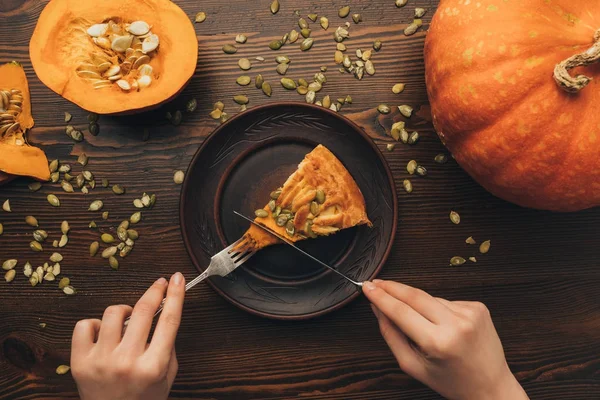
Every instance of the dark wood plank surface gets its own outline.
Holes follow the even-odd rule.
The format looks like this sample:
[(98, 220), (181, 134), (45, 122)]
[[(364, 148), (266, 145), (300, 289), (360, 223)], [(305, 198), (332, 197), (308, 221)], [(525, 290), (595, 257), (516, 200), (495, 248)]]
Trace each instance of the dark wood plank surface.
[[(339, 74), (333, 63), (333, 30), (342, 23), (336, 10), (347, 3), (338, 0), (297, 2), (283, 0), (279, 15), (270, 15), (268, 1), (177, 1), (191, 18), (200, 10), (208, 12), (207, 21), (197, 26), (200, 54), (196, 75), (178, 99), (156, 111), (133, 117), (100, 117), (101, 134), (76, 145), (64, 135), (64, 111), (71, 112), (75, 126), (85, 127), (87, 113), (47, 89), (36, 77), (28, 57), (28, 42), (45, 1), (0, 0), (0, 63), (15, 59), (23, 64), (30, 82), (36, 126), (29, 134), (30, 142), (43, 147), (50, 159), (58, 158), (73, 165), (78, 154), (85, 151), (90, 157), (89, 170), (127, 188), (127, 195), (117, 197), (99, 188), (91, 194), (63, 194), (61, 208), (51, 208), (44, 199), (48, 193), (62, 193), (57, 185), (46, 185), (38, 193), (29, 193), (27, 179), (18, 179), (0, 188), (0, 201), (11, 199), (13, 213), (0, 212), (5, 234), (0, 237), (0, 259), (17, 258), (22, 262), (14, 282), (0, 284), (0, 399), (37, 399), (78, 398), (71, 375), (57, 376), (53, 369), (69, 360), (71, 330), (78, 319), (101, 316), (104, 307), (116, 303), (133, 304), (152, 280), (181, 270), (188, 278), (195, 274), (181, 239), (178, 212), (180, 187), (172, 183), (173, 170), (186, 168), (197, 148), (218, 124), (207, 116), (216, 100), (225, 101), (227, 113), (235, 114), (238, 108), (231, 99), (235, 94), (248, 93), (251, 106), (284, 100), (303, 100), (294, 92), (286, 92), (275, 83), (272, 99), (253, 88), (239, 88), (234, 79), (241, 74), (236, 61), (241, 57), (265, 56), (265, 63), (255, 63), (250, 75), (261, 73), (274, 84), (278, 79), (269, 42), (298, 25), (294, 10), (329, 16), (331, 27), (325, 32), (314, 26), (315, 46), (307, 53), (289, 45), (279, 52), (294, 59), (287, 76), (310, 78), (322, 64), (329, 66), (328, 81), (322, 93), (336, 98), (350, 94), (355, 101), (341, 112), (362, 126), (384, 153), (397, 181), (400, 219), (393, 252), (380, 277), (404, 282), (445, 298), (479, 300), (489, 305), (512, 369), (533, 399), (599, 399), (600, 393), (600, 273), (598, 251), (600, 247), (600, 208), (566, 215), (522, 209), (494, 198), (470, 179), (453, 161), (441, 166), (432, 163), (435, 155), (444, 150), (428, 119), (422, 50), (426, 29), (438, 2), (434, 0), (411, 0), (405, 9), (397, 9), (392, 0), (349, 1), (352, 11), (362, 13), (364, 23), (350, 27), (349, 51), (369, 48), (376, 37), (383, 41), (383, 49), (373, 57), (377, 74), (360, 82), (349, 76)], [(401, 372), (380, 336), (368, 303), (362, 298), (339, 311), (317, 319), (300, 322), (279, 322), (248, 315), (227, 303), (204, 284), (188, 293), (177, 348), (180, 370), (172, 392), (172, 398), (231, 399), (439, 399), (438, 395)], [(86, 227), (92, 218), (86, 210), (91, 199), (104, 199), (111, 218), (98, 224), (104, 230), (132, 213), (131, 201), (144, 191), (157, 193), (157, 204), (138, 227), (142, 238), (116, 273), (98, 258), (87, 257), (89, 243), (98, 235)], [(37, 265), (49, 256), (51, 248), (40, 254), (29, 252), (30, 231), (23, 217), (33, 213), (55, 239), (62, 219), (69, 219), (72, 229), (61, 270), (80, 291), (76, 297), (66, 297), (51, 282), (32, 289), (21, 271), (26, 259)], [(374, 109), (380, 103), (414, 105), (418, 111), (409, 124), (420, 132), (423, 139), (414, 147), (398, 145), (393, 153), (384, 152), (389, 139), (381, 125), (389, 128), (395, 115), (381, 116)], [(447, 267), (450, 256), (477, 254), (463, 241), (472, 234), (478, 240), (492, 239), (492, 250), (475, 263), (455, 268)], [(414, 193), (404, 194), (401, 183), (406, 176), (405, 164), (414, 158), (430, 169), (426, 179), (413, 179)], [(165, 111), (178, 109), (191, 97), (198, 98), (198, 111), (185, 115), (182, 125), (176, 128), (164, 120)], [(427, 8), (424, 30), (409, 38), (401, 34), (417, 5)], [(235, 55), (225, 55), (220, 49), (240, 32), (250, 37)], [(389, 88), (399, 81), (407, 84), (406, 92), (395, 96)], [(456, 227), (448, 219), (450, 209), (461, 213), (462, 223)], [(149, 128), (149, 140), (143, 141), (143, 128)]]

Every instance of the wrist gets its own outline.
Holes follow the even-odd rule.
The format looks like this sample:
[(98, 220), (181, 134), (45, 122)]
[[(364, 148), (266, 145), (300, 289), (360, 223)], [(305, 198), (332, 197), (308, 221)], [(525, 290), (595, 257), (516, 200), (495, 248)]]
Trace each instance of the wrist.
[(529, 398), (524, 390), (514, 375), (510, 371), (507, 367), (507, 373), (504, 379), (500, 380), (493, 391), (487, 396), (481, 397), (490, 400), (529, 400)]

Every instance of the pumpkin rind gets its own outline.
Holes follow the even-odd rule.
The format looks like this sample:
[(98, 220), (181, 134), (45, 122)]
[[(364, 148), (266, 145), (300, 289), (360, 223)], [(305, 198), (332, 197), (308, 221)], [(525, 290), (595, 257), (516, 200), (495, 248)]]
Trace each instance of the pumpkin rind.
[[(22, 111), (18, 115), (16, 119), (20, 127), (14, 134), (2, 136), (0, 134), (0, 172), (10, 175), (30, 176), (42, 180), (48, 180), (50, 176), (47, 159), (45, 154), (41, 149), (31, 146), (27, 143), (25, 135), (27, 130), (33, 127), (34, 122), (32, 117), (29, 88), (25, 72), (20, 64), (16, 62), (12, 62), (0, 66), (0, 89), (8, 90), (15, 89), (20, 90), (23, 100), (21, 106)], [(8, 181), (5, 175), (0, 174), (0, 180)]]
[[(86, 110), (100, 114), (117, 114), (139, 112), (153, 108), (176, 96), (193, 76), (197, 64), (198, 46), (196, 34), (189, 17), (174, 3), (169, 0), (129, 0), (125, 2), (113, 0), (93, 1), (69, 0), (51, 0), (42, 11), (30, 42), (30, 56), (36, 73), (41, 81), (52, 90)], [(125, 93), (115, 85), (105, 88), (95, 90), (90, 83), (76, 76), (76, 65), (97, 49), (86, 32), (90, 26), (111, 19), (140, 20), (145, 21), (152, 26), (152, 32), (160, 36), (160, 46), (150, 64), (159, 75), (147, 89)]]
[[(583, 0), (523, 0), (518, 2), (499, 0), (481, 2), (465, 0), (442, 0), (428, 32), (425, 45), (426, 81), (434, 125), (441, 139), (461, 166), (478, 182), (496, 196), (526, 207), (559, 211), (574, 211), (600, 205), (600, 92), (597, 79), (576, 94), (570, 94), (558, 87), (553, 78), (554, 65), (576, 54), (584, 52), (594, 44), (594, 32), (600, 28), (600, 3)], [(584, 74), (596, 79), (600, 78), (600, 65), (573, 69), (572, 75)]]

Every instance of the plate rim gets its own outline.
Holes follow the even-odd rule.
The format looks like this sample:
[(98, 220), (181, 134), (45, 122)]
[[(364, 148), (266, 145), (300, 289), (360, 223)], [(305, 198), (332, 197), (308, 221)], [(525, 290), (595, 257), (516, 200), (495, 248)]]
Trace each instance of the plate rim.
[[(322, 112), (339, 119), (350, 126), (365, 140), (375, 153), (381, 162), (385, 170), (393, 199), (392, 204), (393, 217), (392, 228), (387, 247), (377, 266), (368, 279), (372, 279), (378, 275), (389, 258), (395, 239), (398, 223), (398, 198), (395, 183), (391, 169), (385, 158), (371, 137), (355, 122), (343, 115), (328, 109), (312, 104), (290, 101), (270, 103), (257, 106), (237, 114), (215, 129), (207, 136), (197, 150), (189, 163), (186, 172), (193, 166), (206, 146), (218, 135), (236, 121), (249, 113), (256, 113), (278, 107), (303, 107), (318, 112)], [(296, 315), (276, 315), (259, 311), (249, 307), (233, 298), (216, 286), (209, 277), (206, 281), (214, 291), (227, 301), (242, 310), (256, 316), (276, 320), (305, 320), (319, 317), (337, 310), (345, 306), (357, 298), (362, 293), (360, 289), (343, 300), (336, 304), (321, 310), (309, 313)], [(186, 219), (184, 215), (184, 208), (187, 197), (183, 194), (188, 191), (188, 187), (190, 183), (189, 174), (186, 174), (180, 195), (179, 207), (180, 231), (186, 251), (195, 269), (200, 271), (199, 263), (191, 250), (191, 245), (186, 234)]]

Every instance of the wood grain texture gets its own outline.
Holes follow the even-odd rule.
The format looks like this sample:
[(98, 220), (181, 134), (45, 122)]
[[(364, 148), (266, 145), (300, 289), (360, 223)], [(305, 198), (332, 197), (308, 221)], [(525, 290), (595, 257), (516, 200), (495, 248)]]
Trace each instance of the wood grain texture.
[[(28, 42), (45, 1), (0, 0), (0, 63), (15, 59), (23, 64), (29, 78), (36, 126), (29, 135), (31, 143), (42, 146), (50, 158), (58, 158), (75, 165), (76, 156), (85, 151), (90, 157), (89, 170), (127, 188), (127, 194), (117, 197), (100, 188), (89, 195), (62, 193), (57, 185), (46, 185), (38, 193), (29, 193), (27, 179), (20, 179), (0, 188), (0, 201), (10, 197), (13, 213), (0, 212), (5, 234), (0, 237), (0, 259), (19, 258), (19, 274), (12, 284), (0, 283), (0, 399), (77, 399), (76, 387), (70, 375), (56, 376), (55, 366), (69, 361), (71, 330), (78, 319), (101, 316), (103, 309), (113, 303), (133, 304), (151, 282), (179, 270), (190, 278), (195, 272), (182, 243), (178, 214), (180, 187), (172, 183), (173, 170), (186, 168), (197, 148), (218, 124), (207, 116), (216, 100), (225, 101), (227, 113), (234, 114), (238, 108), (231, 99), (237, 93), (247, 93), (251, 106), (284, 100), (303, 100), (298, 94), (280, 89), (269, 42), (297, 26), (296, 6), (303, 15), (313, 12), (330, 17), (329, 32), (314, 26), (315, 46), (308, 52), (300, 52), (297, 46), (285, 47), (277, 53), (291, 56), (290, 78), (311, 77), (321, 65), (329, 65), (328, 81), (322, 93), (338, 97), (350, 94), (355, 101), (341, 112), (362, 126), (384, 153), (397, 181), (400, 219), (394, 249), (381, 277), (405, 282), (445, 298), (479, 300), (489, 306), (506, 351), (508, 362), (532, 399), (600, 399), (600, 275), (598, 251), (600, 243), (600, 208), (566, 215), (522, 209), (494, 198), (471, 180), (453, 161), (438, 167), (432, 157), (444, 150), (428, 120), (422, 51), (425, 31), (407, 38), (402, 33), (416, 6), (426, 7), (425, 30), (438, 1), (411, 0), (405, 9), (396, 9), (392, 0), (347, 2), (365, 20), (350, 28), (349, 51), (369, 47), (376, 37), (384, 41), (383, 49), (373, 57), (377, 74), (359, 82), (334, 68), (332, 32), (341, 23), (336, 10), (346, 3), (338, 0), (295, 2), (284, 0), (276, 17), (269, 12), (269, 1), (177, 1), (190, 17), (200, 10), (208, 12), (207, 21), (197, 26), (200, 54), (196, 76), (178, 99), (156, 111), (135, 117), (101, 117), (101, 134), (74, 145), (64, 134), (63, 111), (73, 113), (73, 125), (86, 127), (86, 114), (39, 83), (28, 59)], [(402, 373), (381, 338), (367, 303), (363, 298), (332, 314), (305, 322), (278, 322), (251, 316), (228, 304), (204, 284), (189, 292), (177, 344), (180, 367), (171, 398), (226, 399), (440, 399), (438, 395)], [(24, 224), (24, 216), (34, 214), (53, 239), (57, 238), (61, 220), (68, 219), (72, 228), (69, 245), (64, 249), (63, 275), (71, 277), (80, 294), (67, 298), (50, 282), (31, 289), (21, 271), (26, 259), (36, 265), (46, 260), (52, 250), (32, 254), (28, 249), (31, 229)], [(116, 273), (98, 258), (87, 258), (88, 244), (98, 236), (86, 226), (94, 218), (103, 232), (133, 212), (131, 201), (145, 191), (157, 193), (157, 204), (137, 227), (142, 238)], [(393, 153), (384, 152), (390, 138), (385, 133), (398, 113), (380, 117), (374, 108), (381, 103), (414, 105), (419, 112), (408, 124), (422, 134), (417, 146), (398, 145)], [(250, 75), (261, 72), (274, 86), (273, 97), (267, 98), (255, 89), (236, 86), (238, 58), (264, 56), (265, 63), (255, 63)], [(447, 267), (450, 257), (476, 255), (476, 249), (463, 243), (467, 236), (492, 240), (492, 250), (475, 263), (458, 268)], [(407, 196), (401, 186), (408, 160), (416, 159), (430, 170), (426, 179), (413, 178), (414, 192)], [(180, 108), (190, 97), (198, 98), (198, 111), (185, 115), (183, 125), (175, 128), (164, 120), (164, 112)], [(86, 210), (88, 203), (98, 197), (104, 200), (111, 217), (106, 222)], [(221, 45), (232, 42), (239, 32), (250, 37), (235, 56), (222, 54)], [(51, 208), (44, 199), (48, 193), (58, 193), (63, 204), (59, 209)], [(395, 96), (389, 88), (396, 82), (407, 83), (407, 91)], [(447, 215), (453, 209), (461, 213), (462, 223), (455, 227)], [(144, 143), (142, 129), (149, 128), (151, 138)]]

